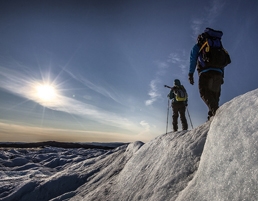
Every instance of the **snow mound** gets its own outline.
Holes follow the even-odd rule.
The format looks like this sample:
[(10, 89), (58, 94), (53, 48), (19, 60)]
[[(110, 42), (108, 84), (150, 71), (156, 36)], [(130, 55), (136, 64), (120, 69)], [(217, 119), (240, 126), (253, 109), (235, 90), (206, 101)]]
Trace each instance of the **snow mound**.
[[(210, 122), (208, 122), (197, 129), (190, 131), (184, 131), (162, 135), (151, 141), (145, 144), (138, 142), (132, 143), (128, 146), (127, 151), (132, 154), (130, 158), (113, 181), (111, 185), (103, 187), (103, 185), (87, 194), (81, 191), (78, 195), (70, 200), (85, 200), (89, 201), (98, 200), (151, 200), (155, 201), (160, 200), (174, 199), (179, 192), (184, 189), (193, 176), (198, 167), (198, 162), (202, 152), (209, 127)], [(83, 187), (86, 189), (89, 187)]]
[(126, 151), (127, 152), (131, 154), (133, 154), (137, 152), (141, 147), (144, 143), (140, 141), (135, 141), (137, 142), (130, 143), (127, 148)]
[(258, 201), (258, 141), (258, 117), (257, 113), (258, 109), (258, 90), (254, 90), (243, 95), (237, 97), (222, 106), (218, 111), (211, 125), (204, 150), (201, 159), (200, 165), (194, 179), (190, 182), (188, 187), (182, 192), (177, 201), (194, 200), (202, 201), (207, 200), (239, 200)]

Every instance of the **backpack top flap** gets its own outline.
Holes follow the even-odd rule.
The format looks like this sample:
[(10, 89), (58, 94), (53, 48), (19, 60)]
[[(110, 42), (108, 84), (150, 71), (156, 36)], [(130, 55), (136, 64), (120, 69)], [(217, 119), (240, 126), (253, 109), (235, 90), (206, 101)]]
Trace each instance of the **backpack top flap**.
[(221, 39), (223, 35), (223, 32), (218, 30), (215, 30), (211, 28), (206, 28), (204, 31), (204, 33), (209, 34), (207, 35), (213, 38), (217, 38)]

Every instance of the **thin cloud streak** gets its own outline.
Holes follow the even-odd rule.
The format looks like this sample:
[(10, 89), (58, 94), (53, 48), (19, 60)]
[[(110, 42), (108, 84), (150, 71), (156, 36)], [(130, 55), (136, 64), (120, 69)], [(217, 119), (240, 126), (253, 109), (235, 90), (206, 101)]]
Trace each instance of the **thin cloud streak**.
[(184, 76), (187, 72), (186, 70), (188, 65), (187, 65), (189, 61), (185, 52), (186, 51), (181, 51), (183, 52), (171, 53), (168, 57), (168, 58), (167, 62), (170, 63), (174, 64), (176, 67), (180, 68), (181, 71)]
[(165, 62), (156, 62), (156, 63), (158, 67), (158, 71), (157, 71), (155, 79), (153, 79), (150, 83), (150, 90), (148, 94), (150, 97), (151, 98), (146, 101), (145, 100), (145, 105), (148, 106), (152, 105), (156, 100), (161, 97), (161, 94), (159, 92), (158, 87), (160, 84), (161, 83), (160, 78), (161, 76), (165, 75), (166, 71), (167, 67), (168, 69), (168, 64)]
[[(119, 100), (121, 99), (122, 101), (122, 96), (121, 98), (118, 97), (120, 96), (111, 89), (113, 92), (109, 91), (104, 88), (97, 85), (93, 83), (87, 79), (79, 75), (79, 76), (74, 75), (72, 72), (66, 70), (67, 73), (73, 78), (77, 81), (81, 83), (90, 89), (106, 97), (111, 99), (116, 102), (122, 105), (125, 105), (122, 103), (124, 102)], [(104, 85), (107, 86), (109, 85)]]
[(147, 130), (145, 131), (149, 131), (150, 129), (150, 125), (145, 121), (141, 121), (140, 124), (141, 125)]
[(156, 80), (152, 80), (150, 84), (150, 88), (151, 88), (148, 94), (150, 97), (151, 98), (144, 103), (148, 106), (153, 104), (153, 102), (155, 102), (160, 96), (161, 98), (161, 94), (158, 91), (157, 86), (160, 82), (161, 81), (157, 78)]
[(57, 94), (55, 101), (45, 102), (40, 100), (36, 93), (35, 88), (41, 81), (34, 79), (30, 79), (29, 76), (22, 73), (18, 73), (14, 71), (1, 67), (0, 76), (0, 87), (12, 93), (38, 103), (47, 108), (54, 110), (60, 111), (71, 114), (78, 115), (83, 117), (87, 117), (104, 124), (130, 130), (136, 132), (140, 128), (137, 128), (136, 123), (130, 121), (126, 118), (124, 118), (114, 113), (109, 112), (102, 109), (86, 103), (81, 102), (71, 98), (65, 96), (61, 94)]
[[(175, 52), (170, 54), (165, 62), (156, 62), (157, 66), (158, 66), (158, 70), (156, 74), (156, 77), (152, 80), (151, 81), (149, 87), (150, 85), (150, 90), (148, 94), (150, 98), (146, 101), (145, 100), (145, 105), (148, 106), (152, 105), (155, 102), (161, 97), (161, 94), (159, 93), (161, 85), (161, 81), (163, 76), (166, 75), (167, 69), (171, 67), (179, 68), (181, 70), (181, 74), (184, 75), (187, 73), (187, 68), (188, 60), (184, 50), (183, 52)], [(177, 68), (176, 71), (177, 72), (178, 72)], [(182, 75), (178, 75), (179, 77)]]
[(221, 13), (225, 5), (225, 1), (219, 0), (213, 0), (212, 3), (211, 7), (209, 8), (207, 12), (208, 14), (207, 18), (207, 22), (208, 24), (212, 24)]
[(211, 26), (219, 15), (220, 15), (225, 6), (225, 1), (219, 0), (213, 0), (211, 3), (210, 7), (207, 7), (205, 10), (205, 16), (201, 18), (197, 19), (194, 19), (193, 18), (191, 27), (193, 31), (193, 35), (192, 37), (195, 41), (197, 36), (197, 35), (201, 33), (204, 30), (200, 30), (204, 27), (202, 26)]
[(195, 40), (196, 40), (196, 36), (201, 32), (201, 28), (204, 22), (203, 20), (199, 19), (194, 19), (192, 23), (191, 27), (193, 31), (193, 36), (191, 37)]

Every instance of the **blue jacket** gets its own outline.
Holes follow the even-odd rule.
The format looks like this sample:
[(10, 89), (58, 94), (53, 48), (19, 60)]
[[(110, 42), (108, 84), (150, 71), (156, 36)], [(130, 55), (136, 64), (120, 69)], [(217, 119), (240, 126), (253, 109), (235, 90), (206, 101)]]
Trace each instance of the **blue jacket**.
[[(190, 58), (190, 64), (189, 73), (194, 73), (197, 65), (198, 55), (199, 57), (200, 46), (197, 44), (195, 44), (192, 49), (191, 51)], [(223, 75), (224, 73), (224, 69), (216, 68), (207, 68), (205, 69), (200, 71), (199, 74), (203, 73), (204, 72), (210, 71), (211, 70), (221, 72)]]

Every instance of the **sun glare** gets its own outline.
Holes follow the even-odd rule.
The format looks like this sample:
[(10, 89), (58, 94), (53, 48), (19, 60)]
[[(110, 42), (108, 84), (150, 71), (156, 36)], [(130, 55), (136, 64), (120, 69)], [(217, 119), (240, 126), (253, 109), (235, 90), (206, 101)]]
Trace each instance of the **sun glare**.
[(56, 97), (57, 93), (56, 95), (56, 91), (54, 87), (50, 85), (44, 84), (46, 85), (40, 85), (36, 87), (37, 92), (37, 96), (41, 99), (39, 100), (46, 101), (53, 101)]

